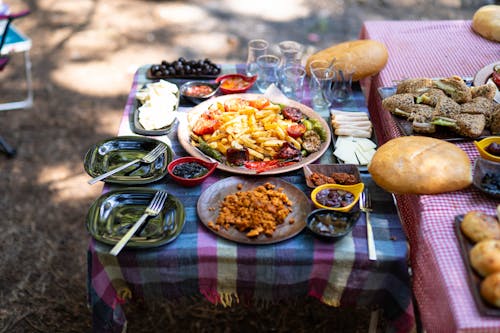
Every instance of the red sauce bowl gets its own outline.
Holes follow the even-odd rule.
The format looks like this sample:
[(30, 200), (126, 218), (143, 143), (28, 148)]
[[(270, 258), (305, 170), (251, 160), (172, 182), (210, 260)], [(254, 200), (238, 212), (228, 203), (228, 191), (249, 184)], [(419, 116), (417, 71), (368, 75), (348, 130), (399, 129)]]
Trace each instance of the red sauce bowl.
[(220, 84), (219, 89), (222, 93), (227, 94), (239, 93), (243, 93), (250, 89), (254, 84), (258, 76), (248, 76), (241, 74), (233, 73), (235, 74), (228, 74), (217, 77), (215, 81)]
[[(218, 164), (219, 163), (206, 161), (200, 158), (194, 157), (182, 157), (172, 161), (168, 166), (167, 169), (170, 176), (173, 180), (182, 185), (188, 187), (196, 186), (200, 184), (214, 172)], [(198, 164), (207, 168), (209, 170), (205, 174), (200, 177), (196, 178), (185, 178), (178, 176), (174, 174), (174, 168), (179, 165), (187, 163), (193, 163), (193, 162)]]

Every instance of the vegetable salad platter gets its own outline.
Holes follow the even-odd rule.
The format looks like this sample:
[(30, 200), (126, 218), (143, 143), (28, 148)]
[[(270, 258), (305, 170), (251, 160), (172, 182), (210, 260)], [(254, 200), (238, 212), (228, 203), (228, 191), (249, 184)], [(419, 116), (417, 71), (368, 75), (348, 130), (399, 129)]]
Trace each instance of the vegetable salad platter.
[(274, 103), (260, 94), (231, 94), (217, 97), (206, 101), (193, 108), (187, 115), (186, 119), (180, 122), (178, 132), (179, 141), (186, 151), (193, 156), (219, 161), (218, 169), (237, 174), (259, 174), (264, 175), (279, 174), (298, 169), (318, 159), (328, 149), (331, 139), (331, 135), (328, 124), (320, 116), (307, 106), (291, 100), (285, 105)]

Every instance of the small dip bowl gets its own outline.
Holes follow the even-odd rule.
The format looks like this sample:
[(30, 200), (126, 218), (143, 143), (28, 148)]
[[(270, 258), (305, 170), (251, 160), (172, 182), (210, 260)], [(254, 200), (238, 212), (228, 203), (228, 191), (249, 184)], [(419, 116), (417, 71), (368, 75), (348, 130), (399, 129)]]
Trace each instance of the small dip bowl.
[(219, 84), (217, 83), (201, 81), (189, 81), (183, 84), (182, 84), (179, 90), (182, 97), (196, 104), (198, 104), (214, 96), (217, 92), (219, 88)]
[(248, 76), (241, 74), (233, 73), (235, 74), (228, 74), (217, 77), (216, 82), (220, 84), (220, 89), (224, 94), (243, 93), (250, 89), (254, 84), (258, 76)]
[(485, 159), (480, 157), (475, 160), (473, 174), (473, 183), (478, 189), (487, 194), (495, 198), (500, 198), (500, 162), (496, 162)]
[(194, 157), (182, 157), (172, 161), (167, 168), (168, 172), (173, 180), (180, 184), (184, 186), (189, 187), (195, 186), (200, 184), (210, 175), (214, 172), (218, 164), (218, 163), (206, 161), (202, 159)]
[(347, 212), (351, 210), (358, 201), (364, 188), (364, 182), (352, 185), (326, 184), (316, 187), (311, 194), (311, 198), (316, 207), (319, 208), (343, 212)]
[(318, 209), (311, 212), (306, 218), (306, 222), (308, 229), (320, 238), (326, 240), (334, 240), (342, 238), (350, 232), (356, 224), (359, 218), (361, 213), (359, 210), (351, 212), (341, 212), (328, 209)]
[(495, 143), (500, 145), (500, 136), (493, 136), (485, 138), (479, 141), (474, 141), (474, 143), (481, 157), (488, 160), (496, 162), (500, 162), (500, 155), (495, 155), (489, 152), (488, 148), (491, 144)]

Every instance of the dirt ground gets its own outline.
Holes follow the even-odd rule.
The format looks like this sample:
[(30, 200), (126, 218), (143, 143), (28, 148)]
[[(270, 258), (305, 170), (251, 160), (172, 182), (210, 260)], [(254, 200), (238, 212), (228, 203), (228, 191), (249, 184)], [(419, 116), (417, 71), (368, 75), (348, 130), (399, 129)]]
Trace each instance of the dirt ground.
[[(401, 19), (471, 19), (475, 10), (489, 1), (431, 0), (274, 0), (233, 1), (197, 0), (186, 1), (134, 0), (6, 0), (14, 11), (28, 6), (33, 12), (16, 23), (33, 41), (31, 56), (33, 67), (35, 102), (33, 109), (0, 112), (0, 135), (17, 148), (17, 156), (10, 159), (0, 153), (0, 332), (91, 332), (91, 317), (86, 301), (86, 250), (89, 238), (84, 225), (85, 216), (92, 201), (99, 196), (103, 185), (88, 186), (82, 163), (85, 152), (93, 143), (116, 134), (135, 69), (143, 64), (175, 59), (182, 56), (195, 59), (208, 57), (216, 62), (245, 62), (247, 41), (262, 36), (273, 44), (283, 40), (295, 40), (308, 46), (310, 51), (343, 41), (357, 38), (364, 20)], [(246, 309), (201, 315), (208, 306), (201, 301), (196, 305), (185, 304), (162, 319), (152, 319), (150, 311), (140, 304), (130, 307), (129, 332), (154, 332), (161, 328), (166, 331), (232, 331), (235, 322), (263, 331), (301, 331), (307, 327), (322, 331), (332, 314), (323, 312), (293, 314), (279, 326), (267, 325), (277, 310), (266, 311), (266, 320), (254, 321), (259, 314)], [(24, 82), (22, 78), (23, 58), (15, 54), (5, 70), (0, 73), (0, 100), (23, 97)], [(360, 318), (361, 326), (366, 325), (367, 318), (365, 313), (350, 318)], [(282, 312), (283, 318), (291, 314)]]

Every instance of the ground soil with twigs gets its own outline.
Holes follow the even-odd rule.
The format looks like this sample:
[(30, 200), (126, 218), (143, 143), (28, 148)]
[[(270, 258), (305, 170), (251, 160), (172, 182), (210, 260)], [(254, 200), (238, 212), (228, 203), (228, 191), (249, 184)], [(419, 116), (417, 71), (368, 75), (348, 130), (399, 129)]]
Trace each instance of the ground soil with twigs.
[[(91, 202), (100, 195), (102, 185), (89, 186), (82, 162), (87, 150), (93, 143), (116, 134), (134, 72), (139, 65), (182, 57), (196, 59), (208, 57), (216, 62), (245, 62), (247, 40), (263, 37), (273, 43), (285, 40), (295, 40), (308, 46), (309, 52), (335, 43), (357, 38), (364, 20), (401, 19), (425, 20), (432, 19), (471, 19), (476, 8), (489, 1), (431, 0), (317, 0), (237, 1), (193, 0), (187, 1), (105, 0), (9, 0), (13, 12), (28, 6), (33, 12), (16, 23), (33, 41), (31, 54), (35, 96), (34, 108), (0, 113), (0, 135), (17, 148), (17, 156), (9, 159), (0, 153), (0, 332), (91, 332), (91, 316), (86, 299), (86, 252), (89, 239), (85, 226), (85, 217)], [(272, 331), (363, 331), (368, 325), (368, 311), (329, 308), (312, 300), (299, 303), (293, 301), (253, 308), (240, 306), (230, 309), (216, 307), (201, 299), (184, 299), (173, 305), (136, 303), (125, 306), (129, 320), (129, 332), (191, 332)], [(15, 54), (6, 69), (0, 72), (0, 101), (23, 97), (23, 58)]]

